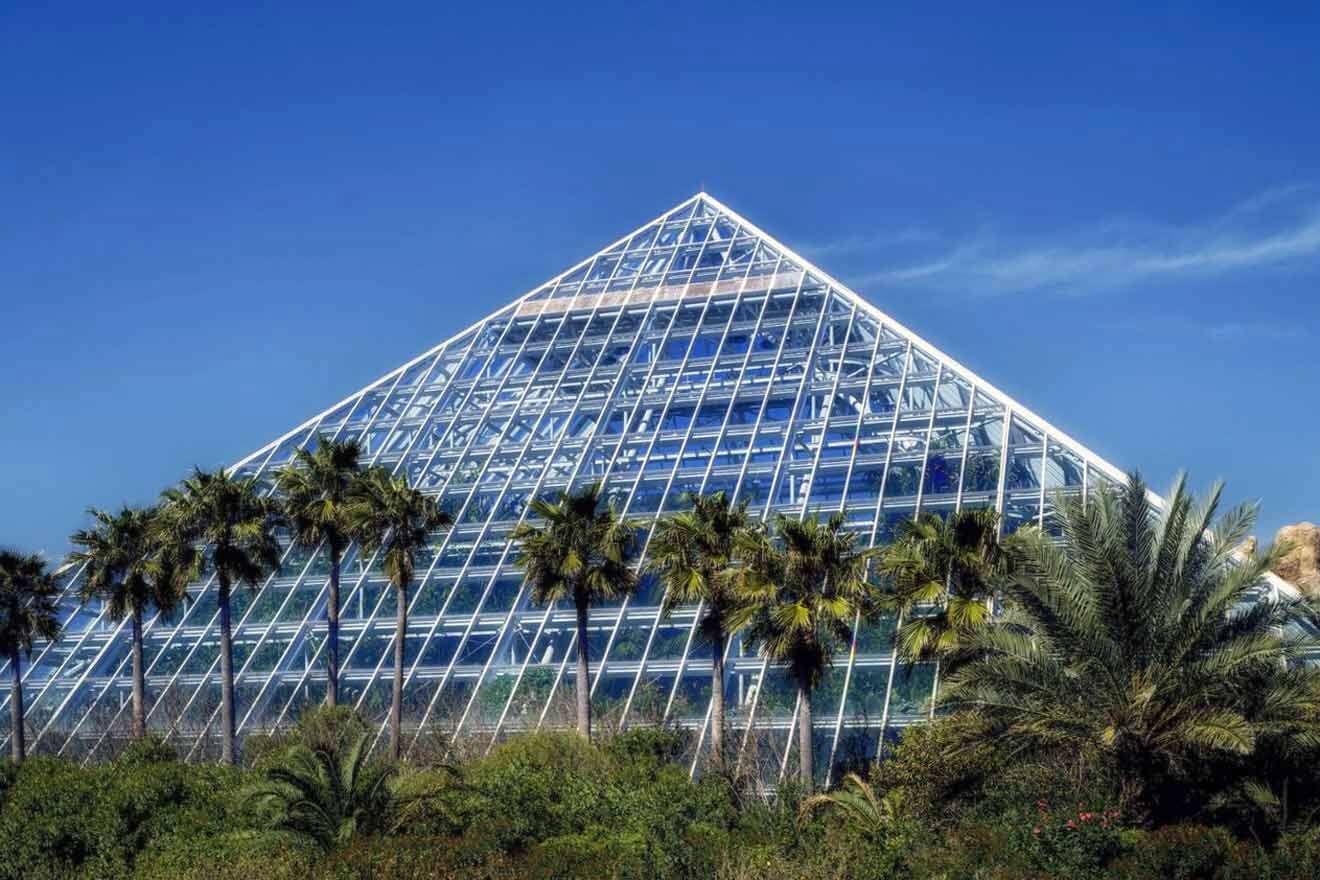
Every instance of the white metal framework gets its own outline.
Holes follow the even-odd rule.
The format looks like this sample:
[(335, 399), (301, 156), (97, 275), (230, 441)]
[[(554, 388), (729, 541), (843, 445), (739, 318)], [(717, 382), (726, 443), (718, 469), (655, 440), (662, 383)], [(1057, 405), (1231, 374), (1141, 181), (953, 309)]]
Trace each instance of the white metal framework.
[[(574, 701), (567, 666), (575, 649), (573, 609), (531, 607), (507, 537), (534, 497), (599, 479), (626, 515), (650, 526), (688, 491), (727, 491), (764, 515), (846, 512), (849, 525), (875, 544), (916, 513), (983, 506), (999, 509), (1006, 531), (1044, 520), (1050, 497), (1121, 479), (1121, 472), (713, 198), (700, 192), (546, 283), (276, 439), (232, 467), (272, 488), (277, 470), (317, 437), (357, 438), (368, 458), (442, 499), (457, 521), (421, 563), (408, 618), (404, 712), (410, 732), (456, 734), (489, 745), (511, 732), (569, 721)], [(697, 607), (660, 617), (661, 591), (648, 577), (636, 597), (592, 610), (593, 702), (605, 726), (671, 721), (697, 729), (694, 766), (709, 723), (711, 652), (696, 633)], [(233, 595), (239, 733), (276, 727), (323, 698), (327, 561), (322, 553), (288, 547), (282, 568), (258, 589)], [(78, 606), (74, 571), (63, 595), (66, 637), (37, 654), (25, 675), (35, 748), (92, 759), (107, 753), (127, 732), (129, 646), (125, 629), (106, 620), (99, 606)], [(823, 776), (839, 761), (872, 756), (887, 734), (924, 718), (936, 682), (933, 668), (895, 666), (891, 620), (862, 624), (816, 695), (816, 747)], [(180, 611), (145, 625), (149, 724), (197, 756), (216, 750), (219, 695), (215, 592), (199, 582)], [(345, 557), (341, 623), (341, 697), (383, 727), (389, 696), (395, 598), (376, 565), (352, 548)], [(770, 777), (787, 772), (793, 759), (794, 690), (783, 671), (750, 654), (736, 638), (729, 645), (726, 720)]]

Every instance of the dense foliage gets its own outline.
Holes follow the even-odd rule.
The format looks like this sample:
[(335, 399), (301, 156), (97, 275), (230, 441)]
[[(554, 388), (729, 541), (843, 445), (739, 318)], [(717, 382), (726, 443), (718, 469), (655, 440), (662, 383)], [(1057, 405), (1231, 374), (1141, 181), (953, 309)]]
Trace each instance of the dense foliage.
[[(382, 878), (386, 880), (558, 878), (685, 878), (826, 880), (972, 878), (1205, 878), (1310, 878), (1320, 872), (1320, 831), (1303, 823), (1262, 836), (1252, 806), (1206, 797), (1204, 813), (1174, 824), (1148, 828), (1117, 810), (1118, 780), (1099, 762), (1046, 762), (1028, 766), (992, 749), (967, 745), (975, 730), (956, 717), (909, 730), (883, 764), (848, 779), (835, 794), (806, 798), (789, 786), (767, 800), (740, 779), (714, 774), (689, 780), (690, 738), (673, 729), (636, 729), (593, 744), (571, 733), (542, 733), (510, 739), (485, 757), (457, 765), (397, 767), (361, 756), (362, 726), (345, 709), (311, 712), (297, 732), (246, 752), (258, 766), (247, 768), (182, 764), (154, 739), (138, 743), (113, 763), (87, 768), (41, 756), (0, 772), (0, 878), (248, 878)], [(1320, 782), (1319, 761), (1294, 784), (1314, 792)]]

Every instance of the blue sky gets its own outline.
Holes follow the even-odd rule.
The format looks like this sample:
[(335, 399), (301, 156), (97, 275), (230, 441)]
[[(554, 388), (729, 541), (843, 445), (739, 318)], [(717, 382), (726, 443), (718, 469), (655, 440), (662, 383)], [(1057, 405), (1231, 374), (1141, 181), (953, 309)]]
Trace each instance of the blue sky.
[(1199, 487), (1222, 476), (1232, 499), (1261, 498), (1263, 536), (1284, 522), (1320, 518), (1320, 113), (1320, 24), (1314, 4), (1233, 11), (1180, 3), (1083, 12), (1054, 5), (988, 13), (941, 4), (913, 13), (816, 5), (783, 12), (759, 3), (508, 7), (494, 4), (225, 7), (222, 15), (182, 13), (175, 5), (6, 4), (0, 14), (0, 456), (0, 543), (61, 554), (85, 507), (145, 502), (192, 465), (228, 464), (703, 186), (1118, 466), (1139, 468), (1161, 489), (1184, 466)]

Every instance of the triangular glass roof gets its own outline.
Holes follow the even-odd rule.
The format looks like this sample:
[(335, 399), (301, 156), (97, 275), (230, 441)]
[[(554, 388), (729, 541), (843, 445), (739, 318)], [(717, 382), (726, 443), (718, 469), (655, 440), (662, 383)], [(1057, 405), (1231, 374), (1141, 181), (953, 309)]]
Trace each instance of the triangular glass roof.
[[(1002, 510), (1005, 530), (1041, 521), (1051, 496), (1123, 478), (1111, 465), (709, 195), (698, 194), (240, 460), (233, 468), (272, 486), (276, 470), (320, 436), (360, 439), (367, 457), (441, 498), (458, 522), (419, 563), (406, 646), (405, 722), (417, 743), (449, 735), (487, 747), (510, 732), (563, 723), (572, 715), (572, 610), (531, 607), (506, 537), (536, 495), (599, 479), (627, 515), (647, 523), (678, 505), (682, 492), (727, 490), (763, 514), (847, 511), (849, 525), (877, 543), (915, 513), (987, 505)], [(696, 636), (694, 607), (660, 617), (661, 589), (648, 579), (637, 596), (592, 611), (593, 698), (605, 727), (669, 721), (695, 728), (694, 767), (709, 719), (710, 649)], [(289, 547), (280, 573), (234, 601), (239, 734), (284, 725), (324, 693), (326, 560)], [(126, 625), (106, 622), (99, 607), (79, 608), (72, 572), (66, 597), (66, 637), (41, 651), (26, 673), (34, 747), (90, 759), (110, 754), (128, 733), (129, 652)], [(934, 670), (895, 668), (890, 638), (893, 622), (865, 625), (822, 685), (817, 707), (817, 765), (825, 773), (845, 757), (874, 754), (880, 739), (925, 716)], [(219, 697), (215, 590), (199, 582), (182, 610), (146, 623), (149, 723), (194, 758), (216, 751)], [(384, 729), (393, 640), (393, 595), (375, 563), (351, 550), (345, 562), (342, 633), (343, 697)], [(785, 675), (735, 642), (730, 646), (727, 718), (765, 776), (782, 776), (793, 763), (794, 696)]]

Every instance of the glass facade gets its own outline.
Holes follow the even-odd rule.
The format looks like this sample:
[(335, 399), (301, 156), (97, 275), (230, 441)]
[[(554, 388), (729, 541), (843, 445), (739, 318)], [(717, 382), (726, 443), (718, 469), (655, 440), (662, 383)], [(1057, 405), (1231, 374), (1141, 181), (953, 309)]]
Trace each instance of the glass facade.
[[(297, 449), (321, 436), (359, 439), (366, 457), (440, 497), (457, 522), (419, 563), (406, 640), (405, 725), (410, 733), (452, 735), (479, 750), (516, 731), (572, 724), (574, 619), (571, 607), (532, 607), (507, 537), (535, 496), (600, 479), (624, 514), (647, 525), (681, 505), (681, 493), (725, 491), (759, 512), (800, 516), (846, 510), (849, 525), (874, 543), (918, 512), (996, 507), (1007, 531), (1042, 521), (1054, 494), (1121, 478), (1120, 473), (712, 198), (701, 193), (235, 464), (268, 488)], [(646, 578), (635, 597), (592, 609), (592, 698), (601, 728), (672, 721), (696, 729), (694, 765), (707, 736), (712, 662), (689, 607), (661, 619), (662, 587)], [(235, 591), (235, 662), (240, 735), (286, 724), (324, 696), (326, 557), (290, 546), (280, 571), (255, 590)], [(130, 717), (128, 625), (108, 622), (97, 605), (78, 606), (73, 572), (69, 573), (64, 639), (40, 649), (26, 673), (29, 722), (36, 750), (90, 759), (109, 755), (127, 735)], [(862, 624), (814, 699), (817, 766), (826, 775), (838, 761), (873, 755), (885, 737), (928, 716), (937, 670), (893, 663), (892, 619)], [(198, 582), (180, 610), (146, 624), (149, 723), (194, 759), (217, 752), (219, 695), (215, 589)], [(351, 548), (344, 562), (340, 698), (383, 727), (390, 697), (395, 599), (375, 561)], [(793, 767), (795, 694), (785, 675), (733, 639), (725, 689), (731, 737), (769, 778)]]

